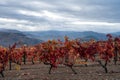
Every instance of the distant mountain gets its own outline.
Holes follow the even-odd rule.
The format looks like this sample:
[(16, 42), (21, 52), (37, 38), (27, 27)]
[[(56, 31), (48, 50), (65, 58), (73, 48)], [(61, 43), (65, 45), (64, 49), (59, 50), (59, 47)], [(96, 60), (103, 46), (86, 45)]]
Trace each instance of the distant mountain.
[(16, 42), (20, 42), (21, 44), (32, 45), (42, 42), (41, 40), (36, 39), (27, 37), (25, 34), (19, 31), (15, 30), (3, 29), (5, 30), (1, 29), (0, 30), (0, 45), (7, 47), (10, 45), (14, 44)]
[(45, 41), (51, 39), (49, 40), (55, 39), (59, 39), (63, 40), (65, 35), (66, 36), (67, 36), (71, 39), (82, 38), (80, 39), (88, 40), (92, 38), (92, 39), (99, 40), (105, 40), (106, 38), (106, 34), (100, 33), (95, 32), (91, 31), (78, 32), (72, 31), (42, 31), (32, 32), (28, 31), (30, 32), (25, 32), (25, 34), (29, 37), (33, 37), (37, 39), (40, 39)]
[[(51, 40), (53, 39), (58, 40), (56, 39), (64, 40), (64, 36), (68, 36), (70, 40), (71, 39), (76, 39), (76, 38), (84, 40), (88, 40), (92, 39), (99, 40), (103, 40), (107, 39), (106, 34), (102, 33), (95, 32), (91, 31), (78, 32), (72, 31), (33, 31), (23, 32), (16, 30), (4, 29), (0, 29), (0, 45), (8, 47), (10, 45), (14, 44), (16, 42), (21, 42), (22, 44), (33, 45), (39, 43), (43, 41)], [(116, 32), (114, 33), (110, 33), (114, 36), (119, 36), (120, 34), (120, 32)]]
[(110, 34), (114, 35), (112, 36), (120, 36), (120, 32), (115, 32)]
[(11, 33), (23, 33), (20, 31), (12, 29), (8, 29), (0, 28), (0, 32), (4, 32)]

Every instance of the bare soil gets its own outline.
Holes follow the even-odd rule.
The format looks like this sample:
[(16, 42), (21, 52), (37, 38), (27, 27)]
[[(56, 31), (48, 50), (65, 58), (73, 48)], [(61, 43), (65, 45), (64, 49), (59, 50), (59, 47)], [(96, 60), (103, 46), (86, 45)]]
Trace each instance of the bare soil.
[(89, 64), (88, 67), (85, 67), (85, 65), (81, 64), (78, 65), (78, 64), (73, 67), (76, 70), (77, 74), (73, 74), (72, 70), (70, 68), (63, 65), (58, 66), (58, 68), (57, 69), (53, 69), (50, 75), (49, 73), (48, 75), (49, 65), (47, 65), (36, 63), (34, 65), (30, 63), (25, 64), (27, 65), (22, 64), (20, 70), (17, 70), (14, 68), (15, 64), (12, 65), (12, 70), (8, 70), (8, 67), (4, 72), (5, 78), (2, 78), (0, 74), (0, 80), (120, 80), (120, 63), (119, 63), (116, 65), (112, 64), (114, 63), (109, 63), (107, 67), (108, 67), (108, 71), (110, 72), (106, 73), (105, 72), (104, 70), (99, 64), (95, 63)]

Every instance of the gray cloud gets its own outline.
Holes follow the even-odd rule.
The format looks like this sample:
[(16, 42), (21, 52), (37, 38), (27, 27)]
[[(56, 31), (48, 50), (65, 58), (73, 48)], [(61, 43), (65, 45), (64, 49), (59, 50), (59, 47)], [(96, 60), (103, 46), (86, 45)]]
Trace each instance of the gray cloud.
[[(25, 28), (25, 30), (67, 30), (82, 31), (89, 30), (101, 32), (104, 30), (104, 32), (113, 32), (113, 30), (116, 31), (120, 31), (119, 27), (117, 26), (120, 26), (120, 10), (119, 8), (120, 0), (63, 0), (65, 1), (59, 0), (24, 0), (26, 1), (20, 0), (1, 0), (0, 3), (0, 17), (1, 21), (0, 24), (0, 28), (6, 27), (7, 28), (13, 29), (24, 30), (23, 28)], [(26, 21), (26, 23), (22, 22), (19, 23), (15, 21), (24, 21), (22, 20)], [(13, 21), (11, 24), (10, 20), (14, 20)], [(3, 22), (2, 20), (3, 18)], [(75, 24), (72, 24), (73, 23)]]

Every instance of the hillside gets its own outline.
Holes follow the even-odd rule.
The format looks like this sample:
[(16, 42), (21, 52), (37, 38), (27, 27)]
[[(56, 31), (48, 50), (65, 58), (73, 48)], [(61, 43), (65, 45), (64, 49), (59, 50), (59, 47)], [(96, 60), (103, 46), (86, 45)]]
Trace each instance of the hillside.
[(120, 32), (119, 32), (110, 33), (113, 35), (116, 36), (120, 36)]
[(32, 38), (27, 37), (26, 35), (19, 31), (15, 30), (0, 30), (0, 45), (7, 47), (10, 45), (14, 44), (16, 42), (20, 42), (22, 44), (31, 45), (36, 44), (41, 42), (41, 40), (39, 40)]
[(54, 39), (59, 39), (63, 40), (65, 35), (66, 36), (67, 36), (71, 39), (81, 38), (85, 40), (88, 40), (92, 38), (96, 40), (102, 40), (106, 39), (106, 34), (94, 32), (92, 31), (77, 32), (71, 31), (39, 31), (37, 32), (25, 32), (25, 34), (29, 37), (33, 37), (37, 39), (40, 39), (45, 41), (49, 39), (51, 40)]
[[(102, 33), (95, 32), (91, 31), (78, 32), (72, 31), (33, 31), (35, 32), (30, 31), (26, 32), (22, 32), (17, 30), (4, 29), (0, 29), (0, 45), (8, 47), (10, 45), (11, 45), (16, 42), (21, 42), (22, 44), (33, 45), (41, 42), (44, 41), (55, 39), (59, 39), (64, 40), (64, 36), (68, 36), (70, 39), (74, 39), (78, 38), (84, 40), (88, 40), (92, 39), (99, 40), (105, 40), (106, 38), (106, 34)], [(110, 33), (115, 36), (119, 36), (120, 34), (120, 32), (116, 32), (114, 33)]]

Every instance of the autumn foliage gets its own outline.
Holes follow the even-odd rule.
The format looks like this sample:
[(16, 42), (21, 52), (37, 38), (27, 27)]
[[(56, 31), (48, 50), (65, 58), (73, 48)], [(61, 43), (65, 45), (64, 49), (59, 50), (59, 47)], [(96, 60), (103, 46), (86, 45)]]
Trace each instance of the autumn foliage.
[[(23, 60), (25, 64), (26, 61), (32, 61), (33, 65), (34, 64), (36, 60), (37, 61), (43, 62), (44, 64), (51, 65), (51, 68), (57, 68), (59, 64), (63, 64), (70, 67), (75, 73), (76, 73), (72, 68), (76, 61), (76, 60), (80, 59), (84, 59), (85, 61), (89, 60), (94, 61), (98, 61), (100, 64), (105, 70), (105, 72), (109, 72), (107, 70), (107, 63), (113, 60), (114, 59), (117, 63), (118, 57), (116, 56), (120, 54), (117, 53), (120, 52), (120, 38), (118, 37), (113, 38), (112, 35), (108, 34), (108, 36), (107, 34), (108, 40), (102, 41), (96, 41), (92, 39), (91, 40), (86, 42), (87, 41), (81, 41), (78, 39), (71, 40), (66, 36), (65, 35), (64, 41), (58, 40), (49, 40), (45, 42), (40, 43), (33, 46), (24, 46), (24, 45), (18, 48), (18, 47), (15, 46), (17, 45), (16, 43), (8, 48), (0, 47), (0, 71), (1, 75), (7, 65), (9, 61), (13, 62), (17, 64), (22, 64)], [(51, 69), (50, 70), (51, 72)]]

